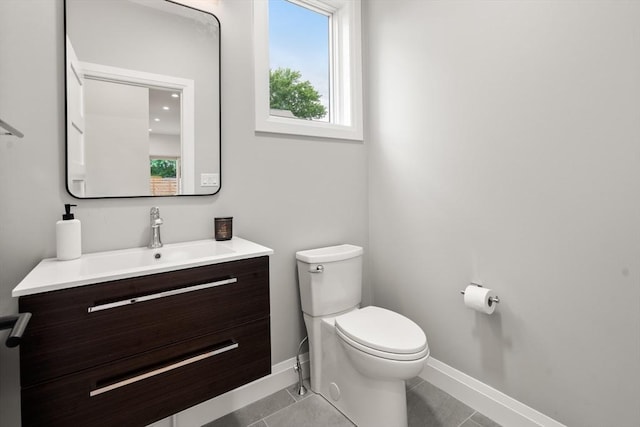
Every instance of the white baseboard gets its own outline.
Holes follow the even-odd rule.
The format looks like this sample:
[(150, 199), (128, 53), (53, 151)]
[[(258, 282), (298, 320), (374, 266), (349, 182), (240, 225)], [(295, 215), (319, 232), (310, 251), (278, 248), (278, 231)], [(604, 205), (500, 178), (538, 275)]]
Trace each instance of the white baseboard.
[(500, 424), (504, 426), (533, 427), (567, 427), (557, 421), (487, 385), (431, 357), (428, 362), (420, 377), (453, 396), (457, 399)]
[[(420, 377), (446, 392), (462, 402), (504, 426), (533, 427), (567, 427), (562, 424), (528, 406), (434, 358), (430, 357), (427, 364)], [(153, 424), (148, 427), (199, 427), (278, 391), (298, 381), (297, 373), (293, 369), (295, 357), (272, 366), (272, 374), (187, 409), (173, 416)], [(301, 355), (304, 377), (308, 379), (309, 365), (308, 353)]]
[[(295, 361), (295, 357), (272, 366), (272, 374), (189, 408), (170, 417), (152, 424), (148, 427), (199, 427), (278, 391), (298, 381), (298, 375), (293, 368)], [(300, 356), (305, 377), (308, 377), (309, 365), (308, 352)]]

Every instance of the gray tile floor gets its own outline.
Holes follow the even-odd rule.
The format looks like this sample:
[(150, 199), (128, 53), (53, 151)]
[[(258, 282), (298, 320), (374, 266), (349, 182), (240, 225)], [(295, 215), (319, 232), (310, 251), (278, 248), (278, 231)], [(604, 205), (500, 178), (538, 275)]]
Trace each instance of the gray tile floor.
[[(352, 423), (322, 397), (310, 391), (303, 397), (296, 395), (297, 383), (207, 424), (202, 427), (354, 427)], [(408, 427), (500, 427), (498, 424), (441, 390), (420, 378), (415, 378), (406, 382), (407, 391)]]

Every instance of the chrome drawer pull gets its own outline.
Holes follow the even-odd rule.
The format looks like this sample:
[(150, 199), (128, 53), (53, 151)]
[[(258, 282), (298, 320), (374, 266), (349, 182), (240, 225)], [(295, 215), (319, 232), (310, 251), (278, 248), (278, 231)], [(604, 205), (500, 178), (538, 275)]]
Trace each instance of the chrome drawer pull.
[(89, 396), (93, 397), (140, 381), (178, 368), (200, 361), (225, 352), (235, 349), (239, 347), (239, 343), (233, 343), (233, 344), (189, 358), (179, 362), (142, 374), (106, 386), (90, 391)]
[(130, 298), (128, 299), (105, 304), (95, 306), (87, 308), (89, 313), (123, 306), (145, 301), (157, 299), (181, 294), (219, 286), (235, 283), (238, 281), (236, 277), (228, 279), (176, 289), (153, 294)]

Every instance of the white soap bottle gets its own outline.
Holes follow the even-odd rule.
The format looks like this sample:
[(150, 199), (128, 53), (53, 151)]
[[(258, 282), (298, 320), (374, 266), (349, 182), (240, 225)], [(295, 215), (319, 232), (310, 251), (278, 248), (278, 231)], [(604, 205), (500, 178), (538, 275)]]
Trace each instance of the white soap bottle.
[(65, 204), (65, 213), (62, 217), (62, 220), (57, 221), (56, 226), (56, 240), (57, 260), (70, 260), (79, 258), (81, 255), (81, 223), (78, 219), (74, 219), (74, 215), (71, 211), (71, 207), (74, 207), (78, 205)]

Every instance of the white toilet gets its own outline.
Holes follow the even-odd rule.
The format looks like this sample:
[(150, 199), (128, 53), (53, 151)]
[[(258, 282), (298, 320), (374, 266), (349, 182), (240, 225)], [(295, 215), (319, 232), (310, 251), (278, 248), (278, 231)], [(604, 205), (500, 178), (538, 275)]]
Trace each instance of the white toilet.
[(421, 372), (429, 355), (429, 350), (425, 334), (417, 324), (398, 313), (374, 306), (360, 308), (363, 248), (351, 245), (341, 245), (296, 252), (302, 308), (309, 339), (312, 390), (324, 397), (359, 427), (407, 427), (406, 395), (404, 380), (414, 377)]

